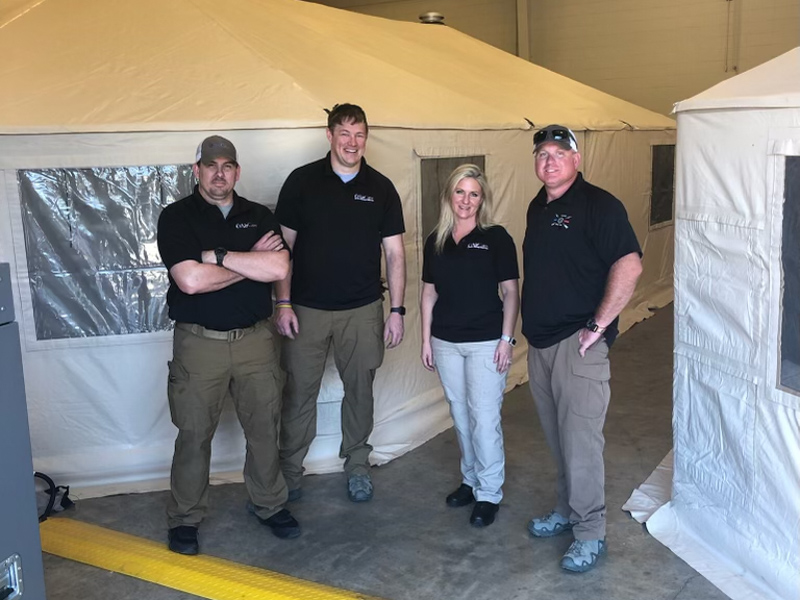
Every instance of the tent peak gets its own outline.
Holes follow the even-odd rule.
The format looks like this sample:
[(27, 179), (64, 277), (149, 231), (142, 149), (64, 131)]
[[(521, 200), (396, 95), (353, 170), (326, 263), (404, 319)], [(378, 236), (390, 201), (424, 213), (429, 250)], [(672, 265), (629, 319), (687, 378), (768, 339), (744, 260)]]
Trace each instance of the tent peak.
[(736, 108), (793, 108), (800, 107), (800, 46), (789, 51), (742, 73), (723, 81), (693, 97), (676, 103), (672, 111), (676, 113), (693, 110)]

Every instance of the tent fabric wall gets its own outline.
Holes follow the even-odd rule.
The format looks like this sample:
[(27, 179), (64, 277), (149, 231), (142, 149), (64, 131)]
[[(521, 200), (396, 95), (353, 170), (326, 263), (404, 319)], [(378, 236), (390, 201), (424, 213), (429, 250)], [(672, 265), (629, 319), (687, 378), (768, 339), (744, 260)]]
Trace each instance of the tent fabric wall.
[[(621, 197), (627, 207), (643, 247), (668, 251), (670, 231), (649, 231), (645, 221), (650, 183), (648, 146), (656, 140), (674, 140), (674, 122), (513, 57), (445, 27), (392, 22), (293, 0), (241, 0), (225, 4), (225, 11), (205, 0), (143, 1), (136, 4), (90, 0), (40, 0), (15, 20), (0, 12), (0, 49), (27, 59), (0, 67), (5, 83), (0, 99), (0, 261), (11, 261), (23, 335), (23, 355), (35, 467), (89, 494), (165, 487), (175, 437), (166, 400), (167, 361), (172, 354), (169, 332), (55, 340), (36, 340), (16, 170), (192, 163), (197, 142), (212, 132), (231, 138), (239, 150), (243, 175), (236, 189), (245, 197), (273, 206), (285, 177), (296, 167), (324, 155), (327, 149), (322, 108), (338, 101), (355, 101), (365, 108), (372, 124), (366, 159), (394, 182), (402, 198), (406, 222), (407, 293), (406, 339), (399, 349), (389, 351), (376, 379), (376, 420), (373, 461), (381, 463), (407, 452), (451, 425), (438, 379), (420, 367), (418, 298), (421, 263), (419, 166), (421, 158), (485, 155), (488, 175), (499, 202), (499, 218), (521, 247), (527, 204), (541, 186), (532, 169), (530, 120), (535, 123), (559, 122), (576, 129), (584, 154), (587, 175)], [(340, 382), (332, 364), (328, 364), (319, 405), (319, 432), (305, 464), (311, 473), (338, 471)], [(233, 410), (226, 411), (214, 442), (212, 470), (218, 480), (241, 468), (244, 444)], [(644, 305), (655, 304), (666, 260), (652, 251), (642, 295)], [(508, 386), (525, 381), (525, 344), (519, 344)]]
[(779, 386), (779, 350), (783, 281), (781, 250), (783, 242), (784, 166), (787, 156), (800, 156), (800, 48), (732, 79), (694, 98), (678, 104), (675, 294), (674, 470), (672, 499), (646, 522), (650, 531), (733, 598), (800, 598), (799, 548), (800, 513), (800, 395)]
[[(0, 237), (0, 256), (13, 258), (23, 332), (26, 378), (36, 469), (55, 474), (78, 488), (150, 480), (165, 482), (175, 436), (165, 399), (166, 365), (171, 356), (171, 335), (165, 332), (94, 338), (36, 340), (26, 265), (24, 240), (15, 170), (5, 169), (2, 199), (3, 227)], [(389, 351), (376, 379), (376, 427), (371, 439), (374, 446), (373, 462), (382, 463), (419, 445), (451, 425), (438, 379), (419, 366), (419, 314), (415, 307), (420, 291), (422, 241), (419, 235), (419, 159), (426, 156), (486, 155), (487, 172), (499, 200), (498, 218), (520, 244), (524, 229), (524, 205), (516, 199), (532, 197), (537, 189), (532, 175), (520, 178), (518, 172), (528, 168), (530, 133), (522, 131), (461, 132), (456, 136), (441, 135), (437, 131), (372, 130), (367, 160), (392, 179), (404, 201), (408, 284), (407, 293), (406, 339), (398, 349)], [(25, 157), (25, 144), (8, 137), (0, 139), (0, 152), (27, 167), (105, 166), (159, 162), (170, 164), (191, 162), (195, 145), (205, 133), (169, 133), (158, 136), (153, 157), (138, 146), (154, 142), (150, 134), (39, 136), (39, 143), (30, 145), (30, 159)], [(238, 147), (243, 173), (237, 189), (244, 196), (273, 206), (283, 180), (295, 166), (319, 157), (328, 149), (322, 129), (222, 131)], [(320, 399), (318, 434), (306, 463), (309, 472), (329, 472), (342, 469), (338, 455), (341, 384), (333, 364), (328, 363)], [(214, 442), (213, 471), (224, 472), (240, 469), (243, 447), (241, 432), (232, 409), (227, 411)], [(525, 380), (524, 353), (517, 353), (508, 386), (517, 385)]]

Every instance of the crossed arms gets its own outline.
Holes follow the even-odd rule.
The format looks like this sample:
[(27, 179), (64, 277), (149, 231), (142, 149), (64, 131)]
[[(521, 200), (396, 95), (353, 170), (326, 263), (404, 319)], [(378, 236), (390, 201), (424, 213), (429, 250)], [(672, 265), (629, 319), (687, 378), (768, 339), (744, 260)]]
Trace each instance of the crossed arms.
[(214, 250), (206, 250), (202, 252), (200, 262), (193, 260), (184, 260), (172, 266), (169, 271), (174, 281), (183, 292), (190, 295), (217, 291), (245, 279), (263, 282), (280, 281), (289, 273), (289, 254), (283, 243), (281, 236), (274, 232), (268, 232), (257, 241), (248, 252), (228, 252), (223, 260), (224, 267), (217, 266)]

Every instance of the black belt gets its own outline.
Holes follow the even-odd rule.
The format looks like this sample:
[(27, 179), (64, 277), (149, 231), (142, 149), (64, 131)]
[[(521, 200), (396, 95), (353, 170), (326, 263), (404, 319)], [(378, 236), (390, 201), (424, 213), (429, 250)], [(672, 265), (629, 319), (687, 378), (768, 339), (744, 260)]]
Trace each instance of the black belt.
[(253, 332), (260, 327), (263, 321), (261, 321), (250, 327), (233, 329), (226, 331), (215, 330), (206, 328), (198, 324), (176, 322), (175, 327), (182, 330), (188, 331), (195, 335), (205, 338), (230, 342), (238, 341), (246, 335)]

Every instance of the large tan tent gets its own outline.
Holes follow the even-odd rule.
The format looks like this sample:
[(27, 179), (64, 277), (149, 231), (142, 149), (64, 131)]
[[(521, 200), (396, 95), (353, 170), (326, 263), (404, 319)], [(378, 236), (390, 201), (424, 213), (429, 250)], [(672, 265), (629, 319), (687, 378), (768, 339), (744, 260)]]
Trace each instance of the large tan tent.
[[(293, 0), (188, 0), (123, 2), (116, 0), (16, 0), (0, 10), (0, 51), (13, 59), (0, 65), (4, 83), (0, 98), (0, 262), (11, 262), (23, 336), (23, 355), (35, 467), (73, 486), (138, 489), (168, 473), (174, 435), (165, 399), (171, 336), (162, 301), (166, 276), (154, 246), (153, 226), (159, 209), (184, 189), (197, 142), (213, 131), (229, 137), (239, 148), (242, 166), (240, 194), (272, 206), (285, 176), (294, 168), (326, 153), (324, 108), (345, 100), (363, 105), (371, 121), (368, 161), (394, 181), (403, 200), (406, 223), (408, 334), (401, 348), (389, 352), (377, 381), (374, 462), (384, 462), (419, 445), (450, 425), (438, 380), (419, 366), (418, 297), (424, 212), (436, 200), (423, 193), (427, 168), (443, 159), (482, 159), (499, 202), (499, 219), (521, 244), (526, 206), (539, 187), (531, 165), (531, 129), (556, 121), (577, 131), (587, 178), (617, 194), (625, 203), (645, 254), (644, 273), (634, 305), (658, 305), (670, 300), (672, 281), (672, 209), (658, 227), (651, 223), (653, 148), (674, 145), (675, 122), (512, 56), (444, 26), (394, 22)], [(311, 472), (338, 470), (338, 405), (342, 387), (330, 364), (320, 401), (319, 434), (306, 463)], [(240, 469), (243, 453), (242, 438), (232, 413), (226, 413), (215, 440), (213, 471), (219, 473)], [(517, 353), (509, 385), (525, 380), (524, 347)]]

